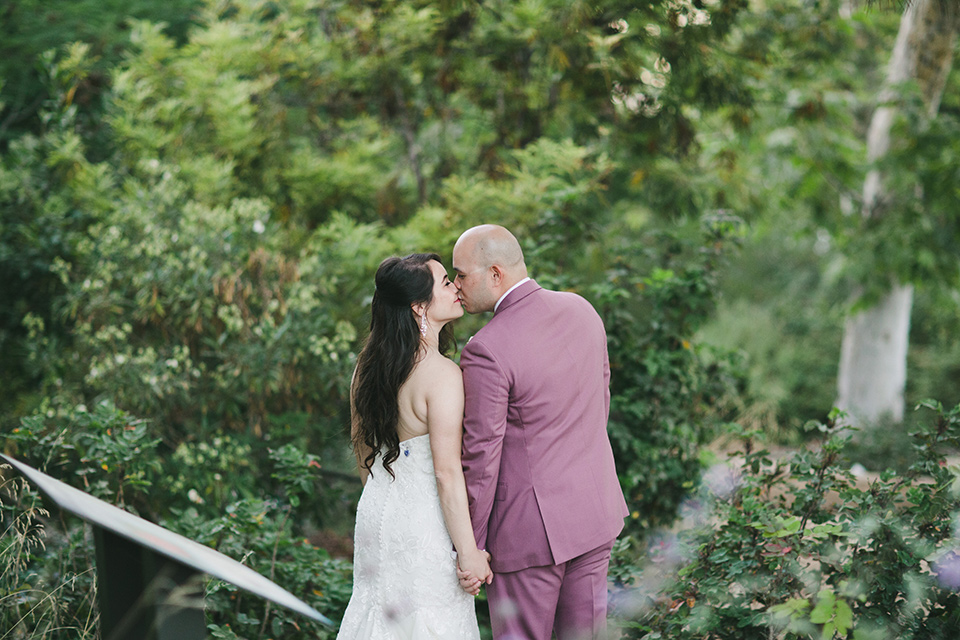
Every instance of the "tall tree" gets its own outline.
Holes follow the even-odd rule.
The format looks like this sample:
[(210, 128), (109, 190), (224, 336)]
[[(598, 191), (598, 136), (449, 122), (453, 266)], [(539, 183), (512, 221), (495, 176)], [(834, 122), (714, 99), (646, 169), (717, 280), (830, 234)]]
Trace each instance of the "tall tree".
[(165, 32), (178, 41), (184, 41), (189, 27), (200, 4), (200, 0), (78, 0), (71, 2), (47, 2), (43, 0), (8, 0), (0, 4), (0, 150), (6, 151), (10, 142), (26, 133), (40, 133), (46, 126), (42, 114), (45, 103), (56, 97), (49, 93), (45, 79), (51, 62), (41, 57), (44, 52), (56, 50), (75, 42), (82, 42), (89, 46), (90, 69), (70, 97), (87, 125), (92, 126), (99, 124), (101, 95), (109, 88), (109, 70), (120, 61), (129, 47), (129, 24), (131, 19), (143, 19), (163, 23)]
[[(846, 322), (839, 365), (837, 405), (848, 412), (855, 422), (871, 423), (886, 416), (899, 422), (903, 417), (909, 329), (914, 287), (895, 274), (889, 274), (890, 289), (873, 305), (850, 316)], [(954, 3), (937, 0), (918, 0), (909, 4), (903, 15), (888, 70), (886, 85), (881, 95), (880, 105), (874, 113), (868, 135), (868, 161), (880, 161), (889, 152), (896, 109), (892, 104), (895, 89), (910, 81), (917, 83), (929, 117), (936, 116), (952, 63), (960, 24), (960, 7)], [(872, 170), (865, 179), (861, 215), (866, 224), (893, 214), (885, 196), (885, 176), (880, 170)]]

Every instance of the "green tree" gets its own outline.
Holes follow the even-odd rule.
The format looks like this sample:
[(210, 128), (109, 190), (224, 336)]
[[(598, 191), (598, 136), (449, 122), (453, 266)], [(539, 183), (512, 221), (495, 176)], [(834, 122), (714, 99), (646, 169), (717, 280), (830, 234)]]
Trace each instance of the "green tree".
[[(956, 255), (943, 257), (933, 247), (920, 248), (919, 255), (899, 259), (888, 257), (891, 268), (881, 270), (871, 279), (876, 292), (863, 303), (864, 308), (848, 318), (845, 328), (838, 378), (838, 405), (864, 424), (872, 424), (885, 417), (900, 423), (903, 417), (909, 327), (913, 296), (913, 281), (922, 280), (941, 270), (941, 261), (956, 282)], [(927, 118), (935, 119), (952, 64), (960, 25), (960, 11), (955, 4), (928, 0), (918, 0), (908, 6), (901, 21), (899, 34), (891, 56), (885, 90), (879, 98), (881, 104), (874, 113), (868, 135), (868, 161), (880, 162), (890, 149), (895, 115), (893, 87), (911, 81), (916, 83)], [(902, 190), (893, 195), (884, 185), (884, 172), (875, 168), (867, 175), (863, 190), (862, 218), (868, 235), (870, 226), (883, 225), (882, 218), (902, 216), (914, 225), (928, 217), (925, 226), (956, 241), (956, 222), (942, 219), (940, 208), (950, 204), (938, 201), (938, 191), (918, 197)], [(905, 251), (895, 240), (877, 247), (882, 252)], [(900, 178), (898, 186), (908, 186), (911, 181)]]
[[(706, 340), (740, 349), (749, 354), (750, 396), (746, 419), (781, 428), (781, 437), (800, 438), (804, 421), (824, 416), (836, 398), (836, 355), (840, 351), (845, 315), (880, 298), (893, 271), (919, 286), (909, 362), (907, 401), (911, 404), (930, 396), (954, 400), (955, 373), (947, 361), (956, 348), (944, 323), (955, 317), (957, 306), (950, 293), (955, 283), (956, 228), (946, 194), (956, 169), (955, 137), (958, 72), (949, 74), (938, 117), (930, 120), (922, 99), (907, 85), (898, 85), (889, 104), (898, 109), (889, 156), (878, 165), (868, 164), (866, 143), (869, 126), (900, 22), (896, 3), (861, 3), (855, 12), (846, 2), (819, 3), (778, 3), (745, 15), (738, 24), (737, 57), (751, 60), (757, 90), (751, 125), (736, 135), (715, 126), (704, 126), (705, 147), (724, 167), (729, 197), (751, 226), (742, 254), (720, 275), (723, 291), (717, 321), (709, 324), (702, 335)], [(872, 168), (880, 168), (887, 181), (886, 215), (867, 222), (855, 214), (861, 207), (864, 180)], [(929, 325), (941, 327), (934, 338)]]
[(42, 57), (47, 51), (58, 50), (74, 42), (80, 42), (88, 45), (93, 63), (87, 75), (70, 91), (70, 101), (79, 107), (88, 126), (98, 131), (101, 101), (104, 91), (108, 89), (110, 72), (129, 45), (128, 19), (145, 19), (165, 23), (167, 32), (180, 41), (184, 40), (199, 0), (136, 0), (132, 2), (113, 0), (82, 0), (66, 3), (52, 3), (35, 0), (11, 0), (3, 6), (3, 18), (0, 22), (0, 151), (6, 150), (9, 142), (26, 133), (39, 133), (45, 130), (42, 105), (54, 96), (49, 93)]

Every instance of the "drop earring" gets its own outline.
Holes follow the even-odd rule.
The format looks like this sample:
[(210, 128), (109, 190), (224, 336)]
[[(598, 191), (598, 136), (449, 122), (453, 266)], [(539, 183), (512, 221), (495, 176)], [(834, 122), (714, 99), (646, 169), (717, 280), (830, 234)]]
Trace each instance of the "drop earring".
[(425, 310), (421, 317), (420, 329), (421, 335), (425, 336), (427, 331)]

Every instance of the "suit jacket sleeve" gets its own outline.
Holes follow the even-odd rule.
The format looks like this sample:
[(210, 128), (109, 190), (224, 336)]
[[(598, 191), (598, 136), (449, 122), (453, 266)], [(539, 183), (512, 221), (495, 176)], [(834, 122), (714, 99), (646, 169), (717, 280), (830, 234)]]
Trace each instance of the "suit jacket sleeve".
[(604, 390), (604, 398), (606, 413), (605, 417), (607, 422), (609, 421), (611, 398), (611, 392), (610, 385), (611, 373), (609, 361), (608, 349), (606, 344), (604, 344), (603, 353), (603, 368)]
[(475, 338), (466, 345), (461, 355), (465, 398), (462, 458), (471, 518), (477, 545), (482, 549), (486, 548), (487, 528), (493, 506), (498, 481), (503, 441), (507, 423), (507, 410), (509, 395), (509, 386), (507, 377), (489, 349)]

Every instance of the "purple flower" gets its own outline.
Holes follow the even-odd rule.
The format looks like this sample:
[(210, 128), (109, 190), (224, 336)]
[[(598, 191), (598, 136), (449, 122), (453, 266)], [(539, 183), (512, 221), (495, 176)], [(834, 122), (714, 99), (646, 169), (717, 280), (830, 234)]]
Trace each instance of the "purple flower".
[(943, 555), (933, 563), (933, 569), (941, 585), (946, 588), (953, 589), (960, 589), (960, 554), (955, 550), (951, 550)]
[(703, 482), (711, 493), (715, 496), (721, 499), (729, 498), (739, 487), (741, 483), (740, 471), (725, 464), (716, 464), (706, 471), (703, 477)]

